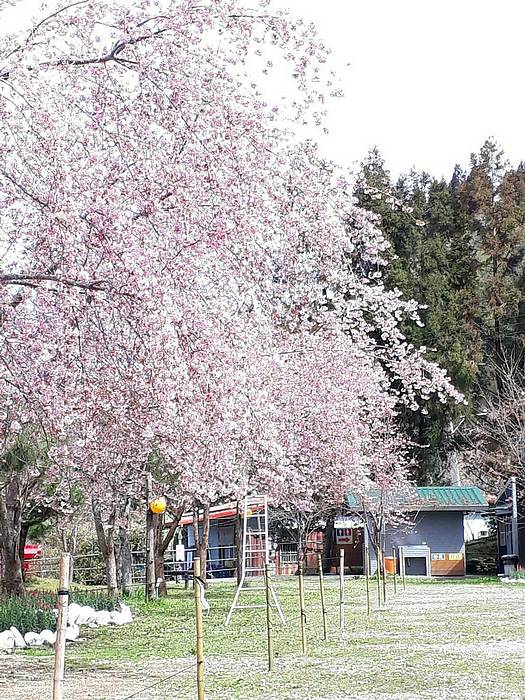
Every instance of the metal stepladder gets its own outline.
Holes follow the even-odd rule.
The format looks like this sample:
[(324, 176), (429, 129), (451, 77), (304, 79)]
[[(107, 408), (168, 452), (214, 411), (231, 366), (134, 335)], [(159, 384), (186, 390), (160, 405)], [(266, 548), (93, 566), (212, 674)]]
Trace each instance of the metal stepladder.
[[(230, 622), (235, 609), (249, 609), (266, 608), (266, 604), (239, 604), (240, 593), (250, 593), (254, 591), (265, 591), (264, 584), (249, 585), (247, 580), (256, 579), (265, 575), (265, 567), (270, 561), (268, 525), (268, 503), (267, 496), (253, 495), (244, 498), (243, 520), (242, 561), (241, 577), (225, 622), (226, 627)], [(270, 592), (272, 600), (272, 607), (275, 607), (282, 623), (285, 624), (286, 620), (272, 584), (270, 583)]]

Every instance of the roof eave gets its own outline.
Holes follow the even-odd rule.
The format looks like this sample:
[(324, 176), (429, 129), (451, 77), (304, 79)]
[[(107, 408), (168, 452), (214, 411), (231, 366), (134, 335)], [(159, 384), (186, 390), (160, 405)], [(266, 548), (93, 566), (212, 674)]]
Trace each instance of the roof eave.
[[(402, 511), (407, 513), (430, 512), (475, 512), (486, 513), (488, 508), (488, 504), (458, 505), (444, 505), (440, 506), (430, 505), (424, 505), (420, 505), (402, 509)], [(364, 512), (363, 508), (357, 506), (352, 507), (348, 507), (348, 512), (360, 514)]]

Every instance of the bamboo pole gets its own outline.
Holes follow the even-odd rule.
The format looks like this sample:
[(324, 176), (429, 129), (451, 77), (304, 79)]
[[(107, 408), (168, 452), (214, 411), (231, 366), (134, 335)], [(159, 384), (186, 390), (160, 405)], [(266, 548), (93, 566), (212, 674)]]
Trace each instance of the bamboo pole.
[(265, 563), (264, 567), (265, 587), (266, 611), (267, 642), (268, 664), (268, 670), (273, 672), (274, 660), (273, 644), (272, 633), (271, 608), (270, 575), (270, 568), (268, 563)]
[(345, 604), (344, 585), (344, 549), (340, 549), (339, 566), (339, 623), (340, 629), (344, 629), (345, 625), (344, 602)]
[(201, 567), (200, 557), (194, 559), (194, 589), (195, 611), (196, 639), (197, 680), (197, 694), (198, 700), (205, 700), (204, 677), (204, 661), (203, 638), (203, 623), (201, 597), (201, 585), (200, 581)]
[(151, 474), (147, 474), (146, 479), (146, 571), (145, 594), (145, 600), (153, 600), (156, 596), (155, 555), (155, 536), (154, 515), (150, 508), (150, 503), (152, 499), (152, 478)]
[(321, 555), (318, 555), (318, 567), (319, 577), (320, 593), (321, 607), (323, 626), (323, 638), (326, 642), (328, 640), (327, 617), (327, 611), (325, 605), (324, 579), (323, 574), (322, 563), (322, 559)]
[(402, 552), (400, 552), (400, 570), (402, 574), (402, 580), (403, 590), (406, 591), (405, 572), (405, 565), (404, 546)]
[(381, 570), (382, 578), (383, 596), (383, 600), (386, 605), (387, 598), (386, 575), (385, 554), (383, 549), (381, 549)]
[(393, 562), (393, 582), (394, 596), (397, 592), (397, 563), (396, 550), (395, 545), (392, 546)]
[(365, 575), (366, 594), (367, 604), (367, 615), (370, 616), (370, 587), (369, 583), (370, 567), (370, 556), (368, 544), (365, 544), (364, 559), (365, 559), (364, 563)]
[(301, 561), (298, 566), (299, 588), (300, 613), (301, 635), (302, 652), (305, 654), (307, 653), (306, 633), (306, 615), (305, 611), (304, 590), (304, 581), (303, 564)]
[(380, 576), (379, 547), (375, 547), (376, 559), (376, 573), (377, 589), (377, 593), (378, 607), (381, 607), (381, 585)]
[(63, 552), (60, 559), (58, 601), (58, 614), (56, 628), (55, 653), (53, 683), (53, 700), (63, 700), (64, 692), (65, 654), (68, 610), (70, 555)]

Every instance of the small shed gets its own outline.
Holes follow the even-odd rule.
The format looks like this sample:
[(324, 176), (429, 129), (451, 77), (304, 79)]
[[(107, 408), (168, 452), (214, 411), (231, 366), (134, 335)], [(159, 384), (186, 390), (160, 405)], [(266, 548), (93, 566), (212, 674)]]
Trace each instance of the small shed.
[[(466, 513), (487, 511), (487, 502), (483, 492), (477, 487), (427, 486), (429, 487), (416, 487), (413, 500), (399, 504), (406, 514), (406, 522), (395, 526), (386, 526), (384, 533), (384, 548), (388, 566), (393, 567), (392, 547), (396, 548), (398, 572), (404, 568), (406, 575), (433, 576), (462, 576), (466, 573), (465, 550), (464, 517)], [(357, 497), (350, 493), (347, 498), (348, 508), (355, 513), (359, 513), (364, 520), (365, 515)], [(377, 565), (375, 555), (370, 547), (372, 574), (376, 571)], [(364, 547), (361, 547), (360, 555), (364, 566)]]
[(489, 514), (495, 519), (497, 530), (498, 562), (498, 572), (503, 573), (502, 557), (506, 555), (516, 555), (518, 565), (525, 567), (525, 487), (516, 477), (512, 477), (507, 483), (494, 504), (489, 510)]

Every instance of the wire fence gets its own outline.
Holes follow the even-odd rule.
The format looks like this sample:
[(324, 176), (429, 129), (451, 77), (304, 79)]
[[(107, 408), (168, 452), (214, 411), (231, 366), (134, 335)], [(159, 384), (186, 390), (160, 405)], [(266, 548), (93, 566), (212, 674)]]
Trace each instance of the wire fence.
[[(94, 547), (90, 552), (75, 553), (72, 558), (72, 574), (71, 581), (80, 585), (93, 586), (105, 586), (107, 581), (104, 559), (99, 549)], [(196, 552), (196, 547), (181, 547), (173, 541), (164, 553), (164, 575), (167, 582), (186, 583), (191, 576)], [(208, 546), (206, 577), (212, 580), (236, 577), (237, 570), (237, 546), (229, 545)], [(44, 550), (42, 554), (24, 562), (24, 568), (26, 576), (36, 576), (42, 579), (58, 579), (60, 555), (50, 555)], [(294, 574), (297, 568), (297, 541), (283, 541), (276, 545), (273, 565), (279, 574)], [(131, 581), (133, 586), (144, 585), (146, 580), (146, 547), (131, 550)], [(307, 541), (307, 573), (315, 573), (316, 567), (315, 561), (318, 554), (322, 549), (322, 544), (317, 541)], [(336, 565), (338, 558), (325, 558), (325, 562)]]
[[(232, 601), (235, 589), (234, 582), (222, 581), (222, 585), (212, 586), (206, 591), (199, 576), (191, 576), (190, 585), (193, 591), (172, 590), (171, 595), (178, 596), (180, 603), (177, 607), (177, 624), (185, 638), (194, 638), (199, 625), (203, 626), (205, 639), (204, 656), (200, 660), (192, 643), (193, 658), (174, 658), (172, 663), (183, 666), (144, 676), (142, 684), (137, 681), (131, 689), (127, 679), (124, 692), (110, 696), (107, 700), (127, 700), (147, 698), (153, 692), (164, 698), (203, 698), (204, 688), (215, 697), (220, 697), (221, 689), (231, 683), (245, 683), (252, 675), (255, 681), (268, 672), (273, 646), (279, 650), (279, 667), (283, 654), (293, 654), (301, 668), (321, 668), (323, 664), (318, 658), (308, 656), (309, 649), (331, 639), (344, 645), (346, 637), (341, 636), (349, 623), (355, 631), (357, 618), (362, 622), (366, 615), (376, 615), (387, 608), (387, 589), (389, 602), (394, 598), (394, 577), (370, 577), (365, 580), (363, 576), (341, 576), (339, 572), (322, 574), (323, 569), (333, 570), (334, 558), (320, 558), (318, 571), (311, 576), (275, 577), (270, 580), (262, 577), (252, 579), (248, 584), (254, 601), (262, 610), (236, 610), (232, 627), (224, 627), (224, 622)], [(276, 595), (284, 610), (286, 622), (281, 624), (269, 597), (265, 599), (264, 589), (267, 581), (275, 586)], [(116, 642), (110, 642), (112, 658), (118, 658), (131, 642), (127, 635)], [(196, 681), (199, 660), (206, 670), (201, 688)], [(153, 612), (162, 610), (162, 601), (155, 601), (141, 606), (153, 605)], [(208, 613), (202, 613), (202, 600), (208, 601)], [(401, 593), (404, 587), (397, 585), (397, 594)], [(150, 608), (141, 607), (142, 614)], [(301, 636), (305, 642), (301, 650)], [(67, 670), (65, 684), (68, 688)]]
[[(164, 667), (133, 681), (128, 676), (122, 683), (122, 692), (116, 691), (107, 700), (128, 700), (148, 697), (152, 690), (166, 698), (203, 698), (202, 689), (196, 682), (197, 668), (203, 664), (206, 669), (205, 680), (200, 684), (217, 692), (228, 679), (264, 674), (267, 667), (273, 667), (273, 648), (277, 647), (281, 655), (296, 653), (303, 668), (307, 663), (314, 666), (320, 662), (308, 657), (308, 648), (342, 632), (356, 613), (370, 615), (385, 609), (387, 602), (387, 579), (389, 588), (388, 597), (394, 595), (396, 584), (395, 577), (367, 577), (365, 590), (362, 585), (363, 577), (344, 575), (344, 556), (322, 556), (320, 546), (315, 542), (315, 549), (310, 549), (304, 568), (309, 575), (303, 576), (303, 566), (299, 565), (299, 575), (278, 577), (279, 567), (275, 564), (267, 568), (265, 576), (253, 575), (247, 583), (252, 602), (260, 610), (234, 610), (232, 627), (224, 626), (235, 592), (235, 568), (237, 560), (235, 547), (226, 545), (208, 548), (209, 583), (217, 582), (205, 592), (203, 580), (193, 572), (201, 560), (195, 556), (195, 548), (172, 547), (166, 552), (164, 567), (172, 596), (179, 596), (176, 613), (177, 624), (185, 640), (192, 640), (199, 625), (204, 629), (207, 656), (199, 660), (198, 651), (192, 643), (182, 658), (179, 652), (174, 654), (172, 669)], [(104, 563), (99, 552), (77, 554), (73, 562), (73, 581), (93, 585), (104, 585)], [(29, 572), (44, 579), (58, 578), (60, 557), (44, 556), (32, 561)], [(143, 548), (132, 551), (133, 585), (142, 587), (145, 581), (146, 553)], [(111, 647), (111, 658), (126, 658), (127, 647), (135, 641), (128, 635), (115, 634), (115, 641), (109, 635), (104, 638)], [(275, 589), (277, 598), (284, 610), (286, 622), (281, 626), (270, 596), (265, 596), (265, 586), (270, 578)], [(293, 553), (298, 551), (294, 542), (282, 548), (284, 555), (280, 565), (291, 566)], [(141, 602), (139, 612), (147, 614), (148, 606), (162, 605), (162, 601)], [(354, 590), (353, 580), (360, 580), (359, 596)], [(232, 667), (225, 672), (224, 658), (232, 662)], [(208, 608), (203, 616), (201, 609), (205, 601)], [(64, 685), (68, 688), (67, 662)], [(177, 588), (176, 583), (185, 583), (184, 588)], [(72, 694), (75, 699), (84, 696)]]
[[(81, 585), (94, 586), (102, 586), (106, 584), (105, 562), (101, 552), (75, 554), (73, 558), (72, 575), (72, 581)], [(195, 547), (185, 548), (182, 553), (175, 546), (167, 549), (164, 555), (164, 573), (166, 581), (185, 582), (191, 577), (196, 551)], [(224, 546), (208, 547), (208, 577), (212, 579), (232, 578), (235, 574), (236, 566), (236, 548), (232, 546)], [(27, 576), (36, 576), (42, 579), (58, 579), (60, 556), (50, 556), (45, 554), (25, 562), (25, 572)], [(146, 578), (146, 548), (131, 551), (131, 573), (132, 585), (144, 585)]]

